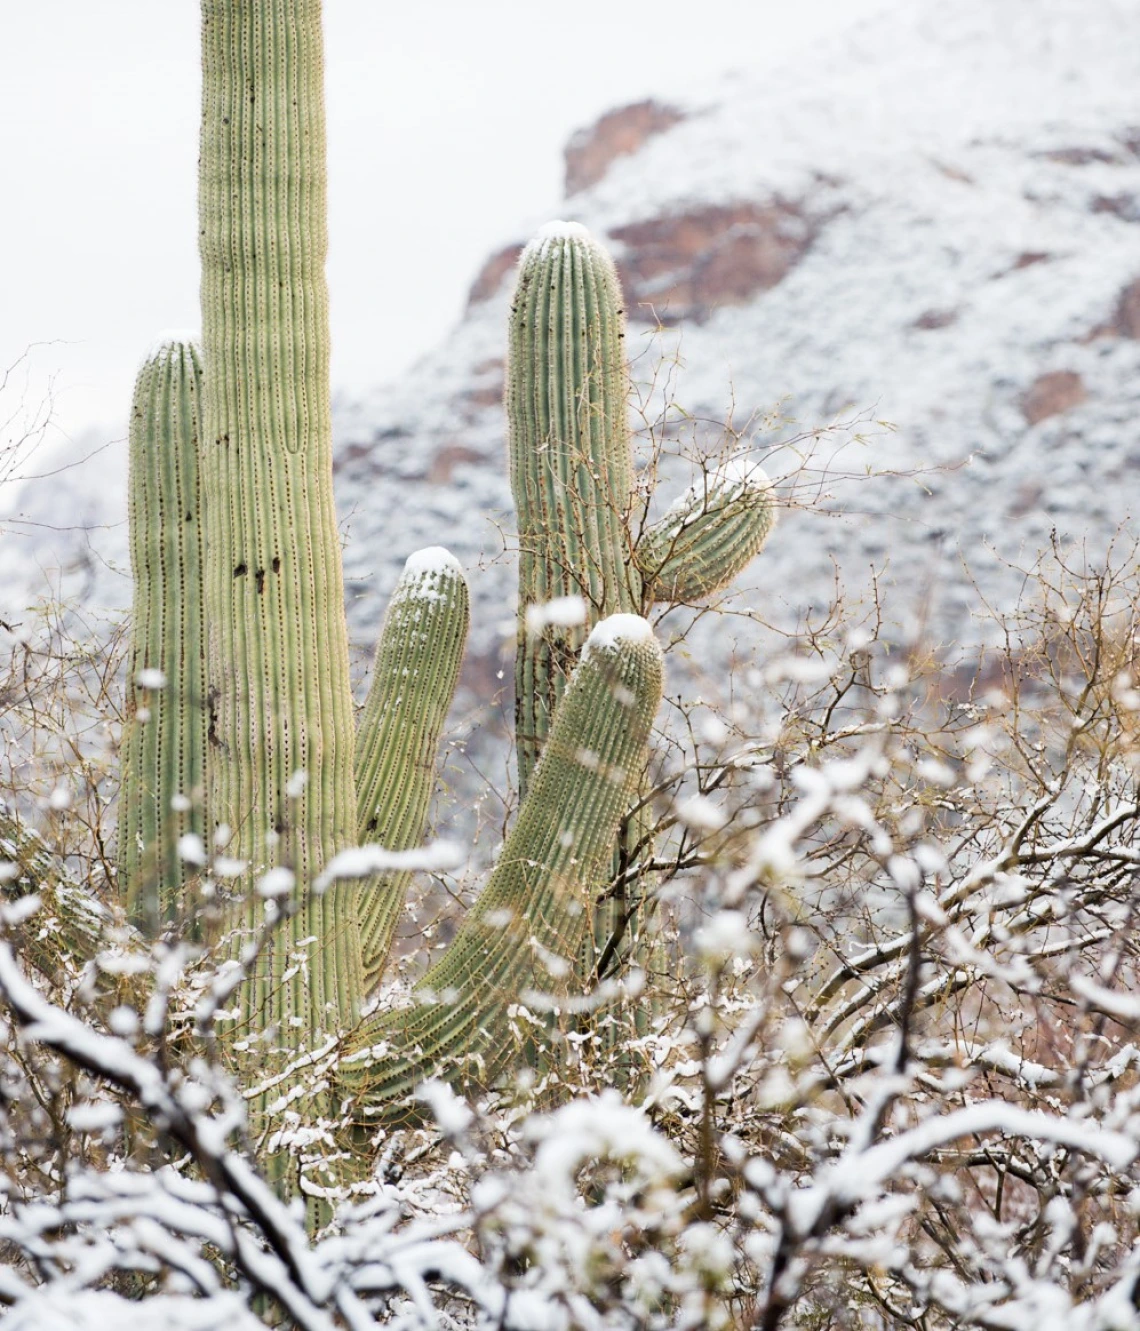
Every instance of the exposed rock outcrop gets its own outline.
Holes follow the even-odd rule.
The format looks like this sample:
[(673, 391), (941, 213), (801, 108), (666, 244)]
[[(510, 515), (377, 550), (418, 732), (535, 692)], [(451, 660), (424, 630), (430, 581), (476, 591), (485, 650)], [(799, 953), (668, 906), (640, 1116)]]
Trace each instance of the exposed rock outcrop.
[(742, 305), (778, 284), (803, 256), (816, 237), (820, 224), (799, 204), (777, 200), (768, 203), (742, 202), (734, 205), (699, 208), (683, 213), (653, 217), (612, 228), (609, 235), (620, 244), (618, 265), (626, 298), (633, 312), (643, 320), (652, 315), (668, 325), (681, 320), (704, 321), (717, 307)]
[(1027, 423), (1032, 426), (1053, 416), (1061, 414), (1084, 402), (1088, 395), (1082, 376), (1072, 370), (1056, 370), (1039, 375), (1022, 396), (1021, 407)]
[(637, 152), (650, 137), (665, 132), (685, 118), (685, 113), (675, 107), (650, 99), (624, 106), (606, 113), (593, 124), (576, 132), (565, 148), (565, 193), (568, 198), (601, 181), (617, 158)]

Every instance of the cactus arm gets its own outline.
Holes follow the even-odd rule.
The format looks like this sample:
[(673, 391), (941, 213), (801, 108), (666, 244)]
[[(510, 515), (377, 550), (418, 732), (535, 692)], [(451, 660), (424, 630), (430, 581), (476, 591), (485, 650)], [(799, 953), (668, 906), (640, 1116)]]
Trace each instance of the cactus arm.
[[(633, 486), (624, 350), (624, 321), (619, 284), (612, 260), (581, 225), (556, 222), (539, 234), (522, 254), (510, 321), (506, 399), (511, 480), (519, 527), (519, 631), (516, 664), (516, 718), (520, 792), (524, 797), (556, 706), (590, 627), (601, 617), (640, 609), (640, 586), (627, 562), (628, 546), (623, 519)], [(526, 608), (569, 595), (582, 595), (588, 611), (583, 627), (547, 626), (539, 633), (527, 632)]]
[[(317, 0), (202, 0), (203, 100), (199, 189), (204, 354), (208, 372), (204, 402), (203, 482), (209, 560), (206, 583), (209, 808), (212, 819), (234, 830), (229, 852), (251, 863), (251, 873), (270, 863), (285, 863), (304, 885), (354, 836), (353, 717), (339, 544), (332, 488), (326, 253), (326, 183), (320, 6)], [(257, 1030), (275, 1026), (289, 1042), (349, 1023), (362, 992), (355, 884), (339, 883), (322, 898), (309, 894), (259, 958), (255, 976), (242, 992), (246, 1015)], [(262, 918), (262, 903), (249, 893), (226, 922), (236, 950)], [(291, 779), (303, 770), (308, 782), (300, 792)]]
[[(371, 686), (358, 729), (356, 756), (359, 842), (376, 842), (390, 850), (405, 851), (421, 844), (435, 780), (435, 753), (456, 686), (469, 623), (469, 592), (461, 566), (447, 551), (435, 546), (410, 556), (390, 603), (377, 648)], [(411, 874), (402, 872), (380, 876), (362, 888), (359, 906), (365, 993), (374, 988), (383, 970)]]
[(107, 930), (115, 923), (110, 911), (87, 888), (77, 883), (60, 857), (4, 801), (0, 799), (0, 899), (13, 903), (34, 895), (40, 899), (40, 909), (22, 926), (23, 952), (31, 966), (51, 980), (63, 973), (77, 974), (105, 947)]
[(134, 576), (133, 637), (121, 758), (118, 848), (120, 891), (134, 922), (151, 936), (177, 912), (183, 877), (177, 842), (183, 832), (201, 832), (206, 734), (205, 692), (203, 678), (202, 531), (198, 460), (202, 372), (199, 349), (189, 341), (172, 339), (162, 343), (140, 368), (134, 393), (129, 436), (129, 495), (131, 568)]
[(645, 530), (634, 553), (644, 580), (647, 601), (690, 602), (701, 600), (727, 585), (761, 550), (774, 524), (776, 512), (769, 479), (758, 465), (732, 465), (695, 485), (676, 501), (658, 522)]
[(413, 1005), (367, 1018), (353, 1037), (341, 1069), (341, 1089), (354, 1099), (359, 1120), (398, 1119), (413, 1113), (404, 1101), (420, 1082), (433, 1075), (451, 1076), (471, 1086), (488, 1086), (512, 1057), (506, 1010), (529, 988), (559, 992), (576, 963), (590, 922), (593, 890), (610, 859), (617, 828), (642, 773), (650, 729), (662, 689), (662, 655), (644, 619), (620, 614), (595, 627), (562, 701), (530, 790), (489, 881), (446, 952), (417, 988)]

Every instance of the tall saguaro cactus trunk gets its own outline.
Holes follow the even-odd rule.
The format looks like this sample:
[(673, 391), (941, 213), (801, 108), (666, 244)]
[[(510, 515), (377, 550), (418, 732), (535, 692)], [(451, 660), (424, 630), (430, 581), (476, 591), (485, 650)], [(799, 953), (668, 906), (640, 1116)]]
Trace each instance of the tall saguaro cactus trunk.
[[(203, 337), (208, 376), (205, 396), (203, 470), (209, 567), (206, 586), (209, 801), (213, 819), (232, 830), (230, 851), (256, 866), (279, 863), (294, 869), (299, 884), (310, 883), (331, 856), (354, 839), (353, 724), (341, 566), (332, 488), (326, 240), (326, 183), (321, 20), (319, 0), (203, 0), (203, 103), (199, 191)], [(355, 886), (338, 883), (323, 898), (305, 894), (299, 911), (258, 961), (255, 981), (244, 990), (247, 1015), (258, 1030), (306, 1023), (313, 1036), (347, 1023), (362, 990)], [(229, 923), (237, 934), (255, 929), (263, 916), (257, 895), (249, 892)]]

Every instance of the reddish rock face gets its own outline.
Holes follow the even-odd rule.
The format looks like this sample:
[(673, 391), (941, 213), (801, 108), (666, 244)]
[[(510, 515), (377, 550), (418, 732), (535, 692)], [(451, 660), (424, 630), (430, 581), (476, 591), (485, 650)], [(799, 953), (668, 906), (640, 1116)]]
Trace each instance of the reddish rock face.
[(469, 290), (467, 305), (468, 309), (477, 304), (489, 299), (495, 295), (507, 274), (513, 270), (523, 249), (522, 244), (513, 244), (493, 254), (484, 264)]
[(780, 201), (703, 208), (692, 212), (649, 219), (614, 229), (611, 235), (626, 248), (617, 262), (631, 316), (645, 319), (651, 312), (664, 322), (706, 319), (717, 306), (742, 304), (781, 281), (812, 244), (819, 228), (796, 204)]
[[(739, 305), (780, 282), (814, 242), (821, 223), (794, 202), (779, 201), (706, 207), (689, 212), (651, 218), (614, 229), (607, 238), (621, 243), (617, 265), (630, 316), (643, 322), (655, 318), (667, 324), (683, 319), (703, 321), (719, 306)], [(512, 244), (489, 258), (469, 291), (468, 308), (493, 296), (515, 267), (522, 247)]]
[(1032, 426), (1052, 416), (1060, 414), (1085, 401), (1088, 395), (1081, 376), (1073, 371), (1062, 370), (1047, 373), (1038, 377), (1022, 397), (1022, 411), (1028, 423)]
[(958, 311), (951, 309), (930, 309), (921, 314), (911, 325), (914, 329), (925, 331), (935, 330), (947, 327), (955, 323), (958, 318)]
[(431, 460), (425, 477), (429, 485), (444, 485), (451, 482), (455, 467), (461, 464), (477, 464), (485, 461), (483, 455), (476, 450), (457, 444), (453, 444), (444, 447), (437, 451)]
[[(647, 321), (705, 320), (719, 306), (741, 305), (781, 281), (812, 244), (822, 222), (797, 201), (774, 200), (702, 207), (686, 212), (646, 219), (620, 227), (601, 239), (618, 241), (622, 251), (617, 264), (631, 318)], [(592, 126), (575, 134), (566, 148), (566, 192), (569, 196), (599, 181), (618, 157), (636, 152), (648, 138), (665, 131), (686, 117), (677, 109), (649, 99), (605, 114)], [(468, 309), (496, 295), (516, 265), (523, 246), (514, 243), (493, 254), (482, 267), (469, 292)]]
[(1114, 195), (1098, 195), (1090, 202), (1090, 211), (1096, 214), (1110, 213), (1127, 222), (1140, 222), (1140, 195), (1132, 193), (1122, 193)]
[(1140, 277), (1136, 277), (1121, 290), (1114, 309), (1107, 320), (1091, 329), (1080, 341), (1086, 343), (1099, 338), (1113, 337), (1140, 340)]
[(1082, 166), (1100, 163), (1116, 163), (1119, 159), (1115, 154), (1101, 147), (1072, 146), (1043, 152), (1038, 155), (1048, 160), (1063, 165)]
[(685, 118), (684, 113), (674, 108), (652, 100), (646, 100), (607, 113), (591, 126), (575, 133), (565, 149), (565, 192), (568, 197), (602, 180), (616, 158), (634, 153), (652, 136), (663, 132)]

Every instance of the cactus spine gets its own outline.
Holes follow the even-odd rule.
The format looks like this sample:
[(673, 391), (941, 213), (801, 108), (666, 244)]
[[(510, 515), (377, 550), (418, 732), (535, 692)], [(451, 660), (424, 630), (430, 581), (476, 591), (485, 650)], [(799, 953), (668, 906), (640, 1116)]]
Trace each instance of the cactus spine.
[(174, 916), (180, 904), (183, 872), (176, 848), (181, 834), (202, 831), (206, 718), (202, 655), (202, 528), (198, 462), (202, 387), (201, 356), (195, 344), (173, 338), (160, 345), (138, 371), (129, 434), (129, 498), (131, 566), (134, 579), (133, 646), (128, 684), (128, 714), (122, 747), (119, 834), (119, 871), (129, 913), (150, 934)]

